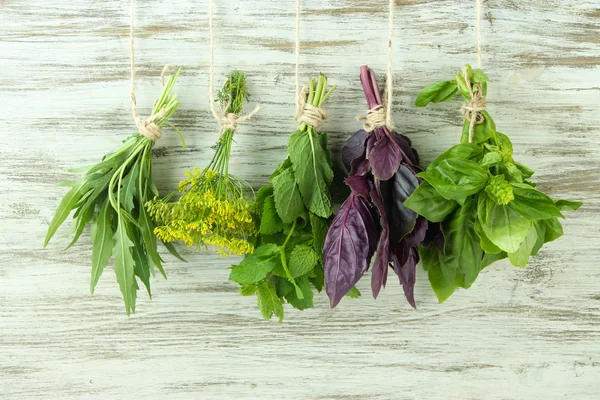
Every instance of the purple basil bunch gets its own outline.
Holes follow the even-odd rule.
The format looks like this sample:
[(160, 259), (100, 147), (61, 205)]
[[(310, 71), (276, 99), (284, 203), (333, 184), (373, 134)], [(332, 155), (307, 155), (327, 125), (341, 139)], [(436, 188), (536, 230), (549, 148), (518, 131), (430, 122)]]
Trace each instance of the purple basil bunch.
[(374, 254), (371, 285), (373, 296), (377, 297), (382, 287), (386, 286), (388, 267), (391, 267), (398, 276), (408, 302), (415, 308), (414, 291), (415, 269), (419, 259), (417, 247), (424, 240), (428, 227), (428, 221), (404, 206), (404, 202), (419, 185), (420, 179), (414, 175), (421, 171), (418, 166), (418, 156), (409, 139), (385, 126), (385, 112), (379, 87), (374, 74), (370, 68), (363, 66), (360, 71), (360, 78), (369, 109), (367, 125), (347, 140), (342, 152), (343, 163), (350, 172), (345, 182), (351, 189), (351, 193), (341, 206), (328, 230), (323, 253), (324, 270), (327, 293), (333, 308), (350, 291), (368, 269)]

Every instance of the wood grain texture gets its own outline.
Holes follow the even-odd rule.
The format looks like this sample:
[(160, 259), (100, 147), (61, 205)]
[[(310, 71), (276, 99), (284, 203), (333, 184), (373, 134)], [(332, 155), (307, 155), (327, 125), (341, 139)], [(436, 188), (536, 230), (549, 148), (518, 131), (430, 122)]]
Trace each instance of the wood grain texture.
[[(45, 231), (64, 190), (54, 184), (69, 177), (66, 168), (93, 164), (134, 130), (128, 95), (128, 1), (118, 0), (0, 0), (0, 199), (0, 395), (7, 399), (467, 399), (597, 399), (600, 388), (600, 200), (600, 3), (596, 0), (489, 0), (484, 3), (484, 69), (493, 80), (487, 101), (499, 128), (514, 140), (516, 158), (535, 169), (538, 183), (553, 197), (584, 200), (585, 206), (564, 222), (566, 236), (548, 246), (522, 270), (501, 262), (485, 270), (473, 287), (438, 305), (422, 270), (415, 291), (419, 310), (410, 309), (397, 282), (391, 280), (376, 302), (367, 295), (357, 300), (347, 299), (331, 311), (324, 293), (316, 296), (316, 308), (302, 312), (286, 308), (285, 323), (263, 322), (253, 298), (238, 296), (235, 285), (227, 281), (227, 267), (237, 259), (186, 251), (187, 265), (166, 255), (169, 280), (154, 279), (152, 301), (140, 296), (136, 315), (127, 319), (111, 267), (103, 274), (94, 296), (88, 296), (91, 252), (89, 230), (69, 252), (60, 250), (69, 243), (66, 237), (56, 238), (48, 249), (41, 248)], [(288, 134), (294, 129), (293, 40), (294, 2), (265, 0), (217, 1), (217, 71), (219, 80), (233, 67), (247, 72), (253, 100), (262, 105), (261, 113), (240, 128), (232, 158), (232, 170), (258, 187), (283, 158)], [(164, 63), (185, 67), (177, 88), (183, 104), (173, 120), (184, 132), (190, 149), (182, 151), (176, 135), (167, 131), (155, 150), (155, 174), (160, 190), (171, 190), (187, 168), (206, 164), (218, 129), (208, 110), (208, 58), (207, 0), (138, 1), (137, 25), (138, 107), (147, 111), (160, 90), (159, 74)], [(397, 0), (394, 52), (394, 120), (400, 131), (411, 137), (425, 164), (460, 138), (460, 119), (456, 102), (423, 109), (412, 106), (417, 93), (424, 85), (453, 76), (465, 62), (475, 63), (473, 1), (448, 0)], [(368, 64), (383, 77), (386, 60), (386, 1), (328, 0), (304, 2), (302, 70), (303, 81), (322, 70), (339, 87), (327, 107), (331, 117), (325, 126), (334, 152), (359, 125), (353, 116), (365, 113), (365, 104), (358, 80), (359, 65)], [(368, 278), (358, 286), (368, 294)]]

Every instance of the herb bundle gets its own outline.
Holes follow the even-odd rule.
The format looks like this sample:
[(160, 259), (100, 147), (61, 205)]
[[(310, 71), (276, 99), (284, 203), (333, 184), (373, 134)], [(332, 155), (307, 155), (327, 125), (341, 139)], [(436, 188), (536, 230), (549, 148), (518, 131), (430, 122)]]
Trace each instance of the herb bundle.
[[(62, 186), (70, 186), (71, 190), (63, 198), (49, 226), (44, 244), (44, 248), (73, 210), (75, 221), (73, 227), (74, 238), (68, 248), (78, 240), (86, 226), (91, 222), (91, 233), (93, 245), (92, 256), (92, 272), (90, 289), (92, 293), (109, 260), (113, 255), (116, 278), (123, 296), (127, 314), (135, 312), (136, 296), (139, 288), (136, 277), (140, 279), (151, 297), (150, 276), (154, 274), (154, 265), (166, 277), (162, 264), (164, 262), (158, 253), (156, 239), (153, 233), (154, 227), (143, 205), (158, 192), (152, 180), (152, 149), (157, 139), (161, 136), (164, 124), (170, 126), (180, 133), (168, 121), (180, 104), (176, 94), (171, 94), (174, 84), (179, 75), (180, 69), (176, 75), (169, 77), (160, 97), (155, 104), (151, 118), (141, 119), (136, 115), (139, 132), (127, 138), (117, 150), (104, 156), (101, 162), (90, 168), (69, 171), (72, 172), (85, 172), (83, 179), (77, 182), (62, 182)], [(168, 250), (177, 257), (180, 257), (172, 245), (165, 244)]]
[(360, 69), (360, 78), (369, 109), (365, 128), (356, 132), (347, 142), (342, 151), (343, 162), (351, 172), (345, 183), (351, 188), (351, 194), (342, 205), (329, 228), (325, 243), (323, 256), (326, 287), (332, 308), (336, 306), (344, 295), (350, 291), (369, 267), (371, 258), (375, 254), (371, 285), (375, 299), (387, 280), (388, 265), (397, 273), (408, 301), (415, 308), (414, 294), (415, 268), (419, 260), (416, 246), (423, 240), (428, 226), (427, 220), (404, 206), (404, 202), (420, 184), (415, 174), (419, 172), (417, 154), (408, 138), (386, 127), (381, 95), (374, 73), (366, 65)]
[(465, 117), (461, 141), (439, 156), (418, 176), (424, 180), (418, 188), (405, 202), (406, 206), (431, 221), (439, 223), (438, 227), (428, 232), (427, 244), (419, 248), (424, 268), (428, 273), (430, 283), (440, 302), (445, 301), (458, 287), (467, 288), (471, 286), (481, 270), (495, 261), (508, 258), (513, 265), (525, 267), (530, 257), (537, 254), (543, 245), (560, 237), (564, 232), (558, 218), (564, 218), (561, 211), (578, 209), (583, 203), (563, 200), (555, 201), (536, 188), (536, 184), (528, 180), (535, 172), (514, 160), (512, 143), (506, 135), (497, 131), (495, 123), (485, 109), (485, 99), (489, 78), (479, 69), (474, 70), (467, 64), (453, 80), (433, 84), (425, 88), (417, 97), (416, 105), (422, 107), (431, 102), (436, 103), (450, 100), (459, 92), (466, 101), (463, 111)]
[[(224, 255), (233, 254), (240, 255), (252, 253), (255, 249), (247, 239), (258, 231), (252, 214), (253, 203), (246, 198), (246, 193), (254, 194), (251, 186), (242, 180), (229, 173), (229, 162), (236, 122), (239, 118), (245, 100), (248, 101), (250, 96), (246, 89), (246, 75), (238, 71), (232, 71), (217, 97), (224, 115), (229, 120), (229, 125), (225, 124), (214, 148), (215, 152), (211, 161), (203, 170), (196, 169), (186, 173), (186, 178), (179, 183), (179, 189), (162, 199), (156, 198), (147, 203), (147, 209), (157, 226), (154, 230), (156, 236), (166, 242), (181, 241), (189, 246), (204, 247), (208, 245), (216, 247), (219, 254)], [(177, 201), (170, 201), (178, 192), (182, 193)]]
[(241, 284), (240, 293), (245, 296), (256, 294), (258, 306), (265, 319), (271, 319), (273, 314), (282, 322), (284, 315), (284, 302), (302, 310), (313, 307), (313, 287), (321, 292), (324, 282), (321, 255), (327, 229), (328, 219), (333, 212), (328, 186), (333, 180), (332, 162), (327, 143), (327, 135), (316, 130), (328, 116), (321, 107), (336, 86), (327, 90), (327, 78), (321, 73), (318, 79), (310, 79), (308, 89), (301, 92), (301, 111), (297, 116), (300, 128), (291, 134), (287, 147), (288, 157), (271, 175), (270, 184), (257, 191), (256, 210), (260, 223), (254, 252), (245, 256), (241, 263), (232, 267), (229, 279)]

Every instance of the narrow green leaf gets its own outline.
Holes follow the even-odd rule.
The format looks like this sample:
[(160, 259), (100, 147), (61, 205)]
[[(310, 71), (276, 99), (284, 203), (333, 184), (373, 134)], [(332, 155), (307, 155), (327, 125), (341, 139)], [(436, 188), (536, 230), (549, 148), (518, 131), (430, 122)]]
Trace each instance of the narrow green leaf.
[(139, 179), (140, 169), (139, 164), (140, 164), (137, 160), (131, 168), (128, 174), (123, 178), (121, 192), (121, 201), (124, 208), (130, 213), (132, 212), (135, 206), (134, 201), (134, 197), (137, 195), (139, 186)]
[(112, 218), (115, 214), (114, 210), (110, 204), (108, 196), (104, 201), (97, 217), (92, 225), (91, 234), (93, 244), (92, 255), (92, 267), (90, 289), (90, 293), (93, 294), (98, 281), (112, 254), (114, 244), (112, 224)]
[(71, 190), (65, 195), (61, 201), (49, 226), (45, 239), (44, 243), (44, 247), (46, 247), (52, 237), (60, 226), (66, 219), (74, 208), (77, 203), (82, 195), (81, 189), (82, 185), (80, 184), (76, 186), (73, 186)]
[(131, 250), (134, 244), (127, 235), (125, 224), (122, 218), (118, 218), (117, 229), (114, 235), (115, 245), (113, 252), (115, 261), (115, 273), (124, 299), (127, 316), (132, 312), (135, 313), (136, 292), (138, 288), (137, 283), (135, 280), (134, 263)]

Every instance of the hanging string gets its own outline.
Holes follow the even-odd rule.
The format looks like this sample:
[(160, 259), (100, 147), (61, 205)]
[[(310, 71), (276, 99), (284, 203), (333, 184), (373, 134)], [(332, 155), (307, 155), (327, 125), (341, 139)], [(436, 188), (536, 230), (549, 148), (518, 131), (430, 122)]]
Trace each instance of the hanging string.
[[(481, 83), (476, 83), (472, 86), (466, 66), (462, 72), (471, 99), (469, 103), (462, 106), (461, 111), (465, 119), (469, 121), (469, 128), (468, 141), (470, 144), (473, 140), (474, 126), (481, 124), (485, 121), (485, 117), (480, 113), (486, 109), (486, 98), (484, 97)], [(477, 58), (478, 68), (481, 68), (482, 63), (481, 38), (481, 0), (475, 0), (476, 4), (476, 21), (477, 43)]]
[[(157, 141), (162, 135), (162, 128), (154, 122), (158, 118), (163, 118), (165, 111), (163, 109), (147, 118), (141, 118), (137, 110), (137, 105), (135, 91), (135, 82), (136, 74), (135, 67), (134, 36), (135, 3), (135, 0), (131, 0), (130, 9), (130, 66), (131, 86), (130, 95), (132, 103), (132, 113), (139, 133), (152, 141)], [(164, 68), (161, 74), (161, 83), (164, 88), (164, 75), (168, 65), (164, 67)]]
[(229, 130), (235, 132), (239, 123), (250, 119), (260, 110), (260, 106), (257, 105), (251, 113), (242, 116), (235, 113), (228, 113), (227, 110), (230, 104), (221, 104), (221, 113), (218, 112), (215, 105), (215, 89), (214, 80), (215, 68), (214, 45), (213, 20), (214, 10), (214, 0), (210, 0), (209, 9), (209, 25), (210, 47), (210, 73), (209, 95), (211, 111), (214, 117), (220, 125), (220, 134), (222, 135), (225, 130)]
[(296, 120), (298, 124), (305, 123), (316, 128), (320, 127), (328, 118), (327, 112), (323, 109), (307, 102), (309, 91), (307, 88), (300, 89), (300, 76), (299, 72), (300, 58), (300, 0), (296, 0), (296, 26), (295, 49), (295, 72), (296, 94)]
[(392, 113), (393, 81), (392, 48), (393, 27), (394, 19), (394, 0), (389, 0), (388, 27), (388, 56), (386, 82), (386, 95), (383, 100), (383, 104), (379, 105), (367, 110), (366, 116), (357, 116), (356, 120), (366, 120), (363, 128), (366, 132), (370, 132), (379, 127), (386, 127), (390, 130), (395, 130), (392, 121)]
[(394, 23), (394, 0), (389, 0), (388, 21), (388, 55), (387, 74), (386, 81), (385, 124), (389, 130), (393, 130), (392, 115), (393, 80), (392, 55), (393, 21)]

